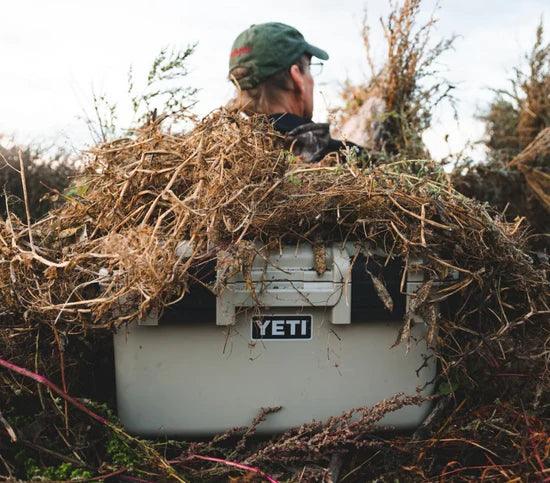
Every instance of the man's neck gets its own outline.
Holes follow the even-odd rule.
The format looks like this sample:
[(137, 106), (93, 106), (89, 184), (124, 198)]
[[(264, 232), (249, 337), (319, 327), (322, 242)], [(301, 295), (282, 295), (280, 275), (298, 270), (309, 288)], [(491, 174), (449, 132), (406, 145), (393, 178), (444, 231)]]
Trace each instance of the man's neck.
[(304, 111), (302, 103), (297, 100), (291, 96), (288, 96), (281, 99), (277, 102), (270, 106), (269, 112), (268, 114), (286, 113), (293, 114), (297, 116), (304, 117)]

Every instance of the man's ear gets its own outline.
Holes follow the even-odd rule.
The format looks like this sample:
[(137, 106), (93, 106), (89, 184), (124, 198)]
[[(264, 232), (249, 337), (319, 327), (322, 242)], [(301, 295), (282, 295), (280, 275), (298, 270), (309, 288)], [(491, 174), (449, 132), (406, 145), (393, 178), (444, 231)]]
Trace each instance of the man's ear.
[(294, 84), (295, 90), (299, 92), (301, 95), (305, 95), (305, 88), (304, 75), (301, 71), (298, 65), (295, 64), (290, 67), (289, 73)]

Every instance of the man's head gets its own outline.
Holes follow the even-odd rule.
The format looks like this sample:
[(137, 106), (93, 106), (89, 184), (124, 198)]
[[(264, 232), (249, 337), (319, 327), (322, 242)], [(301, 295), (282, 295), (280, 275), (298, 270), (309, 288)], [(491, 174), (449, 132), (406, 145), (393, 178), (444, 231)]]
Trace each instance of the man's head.
[(306, 42), (302, 34), (294, 28), (284, 24), (272, 22), (263, 24), (253, 25), (238, 36), (233, 45), (230, 56), (229, 69), (229, 77), (238, 88), (237, 98), (234, 103), (238, 107), (249, 111), (267, 114), (279, 112), (289, 112), (311, 119), (313, 108), (313, 87), (314, 83), (309, 67), (311, 58), (315, 56), (323, 60), (328, 60), (328, 53)]

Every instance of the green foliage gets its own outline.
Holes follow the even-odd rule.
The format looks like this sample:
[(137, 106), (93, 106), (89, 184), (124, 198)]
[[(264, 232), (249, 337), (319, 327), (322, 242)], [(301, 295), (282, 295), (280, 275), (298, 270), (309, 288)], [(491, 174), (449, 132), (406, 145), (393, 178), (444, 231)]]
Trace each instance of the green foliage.
[(422, 0), (405, 0), (399, 8), (398, 3), (392, 3), (392, 9), (383, 27), (388, 46), (388, 58), (382, 74), (384, 85), (384, 99), (386, 103), (387, 117), (385, 121), (386, 150), (410, 157), (418, 157), (424, 155), (425, 151), (421, 137), (422, 132), (430, 127), (433, 109), (444, 99), (453, 101), (450, 93), (454, 87), (444, 80), (438, 79), (437, 62), (441, 55), (452, 48), (455, 37), (441, 40), (434, 44), (431, 41), (432, 30), (437, 21), (435, 17), (430, 17), (426, 23), (418, 25), (418, 17)]
[(370, 132), (368, 138), (372, 145), (368, 147), (381, 154), (376, 161), (380, 164), (391, 161), (398, 155), (403, 158), (420, 158), (429, 155), (421, 137), (422, 133), (431, 126), (433, 110), (443, 101), (447, 101), (454, 108), (453, 85), (440, 76), (439, 61), (442, 55), (453, 48), (455, 37), (432, 42), (433, 29), (438, 20), (432, 14), (424, 24), (419, 21), (422, 0), (389, 1), (390, 12), (387, 17), (379, 19), (382, 25), (386, 47), (386, 54), (384, 64), (380, 66), (374, 63), (370, 48), (374, 43), (366, 16), (363, 23), (363, 39), (371, 72), (371, 78), (363, 85), (353, 86), (348, 83), (341, 94), (345, 104), (341, 116), (344, 120), (358, 114), (360, 106), (371, 98), (383, 100), (383, 113), (376, 116), (376, 124), (380, 126)]
[(486, 113), (480, 116), (480, 119), (484, 121), (486, 125), (486, 146), (493, 152), (503, 153), (506, 158), (510, 158), (519, 152), (521, 148), (517, 134), (519, 115), (517, 107), (505, 99), (499, 94), (493, 101)]
[(186, 65), (197, 44), (181, 49), (173, 49), (163, 48), (155, 58), (148, 73), (144, 90), (139, 93), (135, 92), (132, 68), (129, 72), (129, 93), (131, 97), (133, 111), (138, 117), (138, 123), (144, 123), (155, 112), (167, 114), (178, 117), (191, 107), (194, 103), (193, 98), (198, 89), (185, 86), (182, 81), (189, 73)]
[(88, 185), (86, 184), (78, 184), (80, 185), (75, 185), (73, 186), (63, 194), (68, 197), (74, 197), (74, 198), (78, 197), (83, 198), (86, 194), (88, 189)]
[[(345, 155), (346, 163), (350, 165), (354, 165), (360, 167), (368, 167), (372, 164), (372, 160), (369, 152), (365, 150), (360, 152), (355, 149), (345, 149)], [(342, 165), (338, 165), (339, 168), (342, 168)], [(336, 172), (340, 173), (341, 171), (339, 170)]]
[(297, 176), (293, 175), (290, 175), (288, 178), (289, 182), (294, 185), (296, 186), (300, 186), (302, 183), (301, 179)]
[(455, 382), (450, 381), (447, 381), (440, 383), (437, 390), (437, 394), (444, 396), (452, 394), (456, 393), (454, 392), (459, 389), (459, 384)]
[(106, 450), (112, 461), (116, 465), (130, 469), (134, 469), (139, 463), (142, 460), (134, 449), (131, 448), (128, 443), (113, 433), (107, 442)]
[[(189, 73), (186, 65), (197, 44), (193, 44), (182, 49), (164, 47), (154, 59), (147, 73), (146, 77), (142, 80), (136, 78), (132, 66), (128, 73), (128, 91), (131, 115), (133, 119), (130, 127), (139, 126), (156, 119), (157, 115), (170, 115), (170, 122), (175, 123), (190, 117), (189, 109), (196, 103), (194, 97), (198, 90), (191, 87), (184, 82)], [(94, 144), (109, 142), (128, 133), (120, 125), (120, 119), (125, 112), (124, 107), (109, 99), (106, 94), (98, 94), (92, 92), (92, 115), (85, 113), (84, 120), (87, 126)]]
[(513, 69), (514, 76), (509, 80), (509, 86), (505, 89), (495, 90), (495, 95), (487, 109), (477, 117), (485, 123), (485, 137), (483, 141), (488, 149), (488, 162), (499, 164), (508, 162), (519, 153), (546, 127), (550, 126), (550, 43), (545, 42), (543, 25), (542, 20), (537, 27), (534, 44), (530, 51), (524, 56), (523, 65), (518, 66)]
[(106, 142), (119, 136), (118, 121), (118, 116), (117, 105), (113, 102), (104, 94), (98, 94), (92, 90), (92, 102), (93, 116), (86, 114), (83, 119), (87, 126), (92, 140), (96, 144)]
[(88, 470), (80, 468), (76, 468), (70, 463), (66, 462), (56, 466), (52, 466), (40, 467), (33, 459), (28, 458), (24, 463), (26, 478), (30, 480), (60, 481), (73, 480), (78, 480), (88, 478), (90, 478), (94, 475)]
[(284, 157), (288, 162), (289, 164), (293, 164), (297, 162), (298, 162), (298, 157), (293, 153), (289, 150), (282, 150), (281, 152)]

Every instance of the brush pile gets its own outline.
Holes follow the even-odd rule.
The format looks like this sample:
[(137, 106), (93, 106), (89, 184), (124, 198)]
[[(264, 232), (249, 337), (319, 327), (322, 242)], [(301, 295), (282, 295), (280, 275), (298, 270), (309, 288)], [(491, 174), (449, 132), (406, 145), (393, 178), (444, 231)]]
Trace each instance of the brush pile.
[(450, 93), (454, 87), (445, 80), (438, 78), (437, 62), (444, 53), (453, 47), (454, 37), (433, 43), (431, 38), (437, 19), (432, 14), (425, 23), (419, 24), (422, 0), (405, 0), (400, 4), (390, 1), (390, 12), (387, 18), (380, 20), (386, 46), (385, 58), (382, 66), (377, 66), (372, 56), (371, 47), (373, 43), (371, 29), (365, 17), (362, 36), (371, 75), (366, 82), (354, 85), (347, 81), (341, 93), (344, 106), (334, 112), (336, 119), (336, 134), (378, 153), (378, 160), (385, 163), (397, 155), (407, 159), (427, 158), (427, 150), (421, 138), (422, 133), (430, 127), (434, 109), (443, 101), (453, 101)]
[[(269, 472), (284, 479), (318, 481), (326, 476), (332, 456), (339, 455), (350, 482), (377, 476), (438, 478), (447, 474), (465, 478), (529, 475), (534, 478), (546, 476), (544, 410), (548, 408), (548, 335), (547, 264), (528, 253), (523, 225), (491, 218), (483, 206), (456, 192), (434, 162), (399, 161), (365, 169), (350, 161), (342, 166), (331, 156), (316, 164), (304, 164), (284, 150), (282, 140), (261, 116), (251, 118), (221, 109), (198, 123), (189, 133), (178, 136), (164, 133), (157, 120), (129, 137), (99, 146), (90, 152), (87, 167), (62, 206), (34, 224), (9, 215), (0, 225), (0, 363), (11, 371), (0, 370), (0, 462), (7, 475), (29, 478), (47, 467), (59, 477), (59, 463), (88, 474), (147, 479), (218, 478), (245, 469)], [(224, 276), (240, 271), (246, 275), (258, 246), (300, 241), (319, 244), (346, 240), (408, 260), (421, 258), (429, 280), (455, 269), (462, 275), (454, 285), (438, 291), (430, 280), (419, 292), (414, 307), (431, 325), (429, 341), (440, 361), (439, 401), (429, 423), (414, 435), (386, 439), (372, 434), (372, 427), (386, 412), (420, 401), (416, 395), (403, 396), (295, 430), (266, 442), (252, 442), (247, 438), (268, 414), (261, 415), (248, 430), (236, 430), (206, 443), (148, 442), (125, 435), (107, 407), (90, 402), (89, 408), (102, 414), (99, 428), (73, 407), (66, 395), (99, 399), (94, 388), (94, 362), (114, 329), (153, 310), (160, 310), (184, 296), (197, 267), (215, 259), (221, 251)], [(438, 314), (435, 303), (458, 295), (460, 302), (450, 313)], [(183, 240), (189, 240), (193, 253), (178, 257), (176, 247)], [(412, 315), (408, 313), (398, 339), (407, 343)], [(47, 376), (49, 384), (20, 370), (14, 372), (14, 365)], [(223, 288), (223, 276), (208, 288), (216, 292)]]
[(516, 169), (524, 175), (525, 182), (530, 189), (533, 196), (539, 201), (540, 205), (548, 214), (550, 210), (550, 128), (549, 126), (539, 133), (533, 141), (517, 156), (509, 163), (509, 166)]
[(530, 244), (543, 250), (547, 243), (545, 239), (550, 231), (549, 215), (550, 211), (550, 126), (540, 132), (525, 148), (508, 162), (496, 159), (492, 159), (489, 163), (455, 169), (452, 178), (455, 188), (467, 196), (489, 203), (494, 210), (500, 212), (500, 216), (510, 220), (523, 217), (534, 231)]
[(504, 217), (510, 220), (524, 216), (536, 235), (530, 240), (533, 246), (544, 247), (550, 228), (548, 221), (550, 183), (550, 43), (544, 41), (544, 32), (542, 21), (537, 28), (535, 42), (530, 52), (525, 57), (526, 69), (516, 68), (508, 89), (499, 91), (486, 113), (479, 118), (486, 124), (486, 135), (484, 142), (487, 149), (487, 162), (481, 164), (459, 163), (452, 174), (453, 183), (458, 190), (468, 196), (488, 203)]

